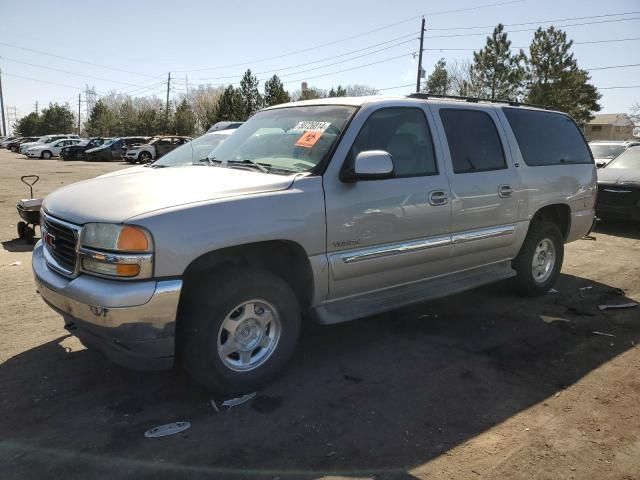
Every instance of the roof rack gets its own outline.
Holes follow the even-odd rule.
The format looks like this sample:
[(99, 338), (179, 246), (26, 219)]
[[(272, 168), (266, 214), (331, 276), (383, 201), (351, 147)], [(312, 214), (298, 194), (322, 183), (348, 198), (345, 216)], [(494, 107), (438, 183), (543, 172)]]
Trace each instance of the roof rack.
[(493, 99), (478, 97), (447, 95), (424, 93), (413, 93), (408, 95), (409, 98), (425, 99), (426, 100), (431, 98), (440, 99), (445, 99), (458, 100), (473, 103), (485, 102), (492, 103), (506, 104), (510, 106), (521, 106), (538, 108), (548, 110), (555, 110), (551, 107), (542, 105), (525, 103), (514, 101), (499, 99)]

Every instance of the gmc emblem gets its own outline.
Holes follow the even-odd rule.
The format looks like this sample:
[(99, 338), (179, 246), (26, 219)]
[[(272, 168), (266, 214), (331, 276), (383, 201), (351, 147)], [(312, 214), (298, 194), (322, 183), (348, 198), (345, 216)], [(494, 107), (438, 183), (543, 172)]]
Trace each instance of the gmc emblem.
[(51, 248), (55, 250), (56, 249), (55, 242), (56, 236), (48, 232), (45, 232), (44, 236), (43, 241), (46, 244)]

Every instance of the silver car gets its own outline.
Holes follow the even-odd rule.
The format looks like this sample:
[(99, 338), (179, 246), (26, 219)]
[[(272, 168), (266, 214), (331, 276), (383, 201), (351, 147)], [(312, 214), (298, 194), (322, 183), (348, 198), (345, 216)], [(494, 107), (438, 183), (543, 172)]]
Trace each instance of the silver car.
[(210, 390), (228, 393), (248, 392), (264, 385), (283, 369), (296, 347), (303, 317), (325, 324), (344, 322), (510, 278), (524, 295), (542, 295), (554, 285), (562, 265), (564, 244), (583, 237), (593, 224), (597, 168), (577, 124), (563, 113), (497, 103), (429, 99), (419, 95), (399, 98), (365, 97), (312, 100), (276, 106), (257, 113), (208, 153), (201, 151), (198, 141), (182, 146), (155, 163), (67, 186), (49, 195), (43, 202), (42, 239), (33, 252), (33, 268), (39, 294), (64, 317), (67, 327), (87, 345), (100, 350), (119, 364), (143, 370), (172, 367), (176, 350), (186, 371)]

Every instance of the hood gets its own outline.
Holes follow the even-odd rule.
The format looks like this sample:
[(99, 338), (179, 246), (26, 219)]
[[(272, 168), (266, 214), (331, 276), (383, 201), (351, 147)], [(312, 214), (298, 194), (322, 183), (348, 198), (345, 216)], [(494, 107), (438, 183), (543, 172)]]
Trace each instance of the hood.
[(605, 167), (597, 170), (598, 183), (609, 184), (613, 184), (636, 183), (640, 185), (640, 169), (612, 168)]
[(106, 148), (105, 144), (100, 146), (89, 149), (86, 150), (86, 153), (90, 153), (102, 150)]
[(92, 222), (105, 222), (120, 223), (129, 218), (153, 211), (196, 202), (201, 202), (236, 196), (284, 190), (290, 187), (295, 176), (286, 176), (228, 168), (201, 166), (188, 166), (186, 167), (154, 168), (140, 167), (114, 172), (89, 180), (67, 186), (53, 192), (44, 199), (43, 208), (52, 215), (77, 224)]

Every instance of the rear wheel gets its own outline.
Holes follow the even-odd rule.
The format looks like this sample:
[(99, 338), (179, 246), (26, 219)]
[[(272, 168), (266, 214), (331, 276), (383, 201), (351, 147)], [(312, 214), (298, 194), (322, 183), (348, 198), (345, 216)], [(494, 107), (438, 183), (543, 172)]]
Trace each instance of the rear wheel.
[(24, 230), (24, 239), (26, 243), (30, 245), (34, 243), (35, 234), (35, 230), (33, 228), (26, 226)]
[(150, 153), (148, 152), (144, 152), (144, 151), (139, 154), (138, 159), (141, 162), (139, 163), (145, 164), (151, 162), (152, 158)]
[(25, 236), (25, 229), (27, 226), (25, 222), (21, 221), (17, 223), (17, 232), (20, 239), (23, 239)]
[(51, 159), (52, 155), (53, 154), (49, 151), (43, 151), (41, 155), (41, 158), (46, 160)]
[(244, 268), (233, 268), (208, 281), (199, 282), (191, 292), (185, 292), (179, 327), (178, 346), (184, 367), (196, 380), (210, 390), (225, 394), (238, 394), (250, 392), (260, 388), (281, 372), (295, 350), (300, 330), (300, 310), (296, 296), (287, 283), (269, 272)]
[(521, 293), (528, 296), (538, 296), (547, 293), (554, 284), (559, 276), (562, 265), (564, 253), (564, 243), (562, 234), (557, 226), (553, 223), (545, 221), (533, 221), (530, 226), (529, 231), (518, 255), (513, 262), (513, 266), (517, 273), (518, 286)]

